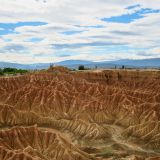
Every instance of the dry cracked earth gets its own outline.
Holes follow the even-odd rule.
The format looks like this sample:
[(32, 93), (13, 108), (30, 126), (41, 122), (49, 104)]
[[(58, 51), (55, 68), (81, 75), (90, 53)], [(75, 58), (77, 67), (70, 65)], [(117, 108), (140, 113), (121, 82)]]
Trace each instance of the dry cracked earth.
[(99, 72), (73, 72), (59, 73), (55, 72), (45, 73), (34, 73), (16, 77), (0, 77), (0, 160), (105, 160), (109, 159), (138, 160), (156, 160), (160, 159), (160, 71), (145, 71), (113, 70), (106, 70)]

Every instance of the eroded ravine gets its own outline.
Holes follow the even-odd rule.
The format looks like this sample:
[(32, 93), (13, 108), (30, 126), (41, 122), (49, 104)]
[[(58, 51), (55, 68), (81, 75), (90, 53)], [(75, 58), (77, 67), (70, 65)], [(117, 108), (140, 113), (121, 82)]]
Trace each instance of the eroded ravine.
[[(128, 158), (134, 154), (139, 157), (148, 158), (160, 155), (160, 125), (159, 121), (160, 115), (160, 73), (155, 71), (129, 71), (109, 70), (100, 72), (62, 73), (54, 74), (54, 72), (46, 73), (31, 74), (17, 77), (4, 78), (0, 78), (0, 136), (0, 155), (2, 160), (6, 160), (10, 158), (11, 160), (18, 159), (45, 159), (50, 160), (71, 159), (104, 159), (108, 157), (121, 158)], [(49, 137), (56, 136), (60, 137), (53, 142)], [(27, 144), (30, 139), (35, 142)], [(31, 137), (26, 138), (31, 134)]]

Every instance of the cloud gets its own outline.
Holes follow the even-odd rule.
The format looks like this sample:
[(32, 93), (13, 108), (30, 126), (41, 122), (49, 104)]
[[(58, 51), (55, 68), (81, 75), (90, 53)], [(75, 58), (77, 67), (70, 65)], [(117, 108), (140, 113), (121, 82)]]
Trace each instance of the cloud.
[(25, 47), (22, 45), (10, 44), (12, 45), (8, 45), (6, 46), (1, 48), (0, 51), (3, 53), (9, 53), (7, 52), (12, 53), (18, 52), (16, 53), (22, 53), (27, 50), (27, 47)]
[(68, 54), (58, 54), (57, 57), (70, 57), (72, 55)]
[(132, 31), (125, 31), (115, 30), (110, 32), (117, 35), (127, 36), (131, 35), (132, 36), (141, 35), (141, 33), (139, 33)]
[(113, 45), (111, 46), (115, 45), (113, 46), (120, 45), (126, 45), (124, 43), (120, 43), (108, 42), (93, 42), (89, 43), (79, 43), (65, 44), (50, 44), (54, 47), (53, 48), (57, 49), (72, 48), (74, 49), (75, 48), (89, 47), (102, 46), (108, 46)]
[[(109, 0), (106, 1), (102, 0), (60, 0), (62, 1), (54, 0), (28, 0), (27, 3), (23, 0), (14, 0), (16, 1), (8, 0), (6, 1), (0, 0), (1, 5), (0, 16), (0, 41), (1, 45), (0, 52), (2, 61), (13, 60), (19, 62), (23, 61), (23, 63), (38, 62), (58, 61), (68, 59), (78, 59), (103, 60), (125, 58), (159, 57), (159, 50), (160, 34), (159, 30), (160, 22), (160, 0), (148, 1), (150, 0), (115, 0), (117, 1)], [(114, 17), (118, 17), (118, 20), (113, 21)], [(110, 22), (106, 21), (110, 18)]]

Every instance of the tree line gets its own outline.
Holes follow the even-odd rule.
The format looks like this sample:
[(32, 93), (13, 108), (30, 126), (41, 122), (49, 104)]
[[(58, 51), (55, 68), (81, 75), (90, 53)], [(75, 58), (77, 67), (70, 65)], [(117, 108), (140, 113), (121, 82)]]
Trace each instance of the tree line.
[(0, 68), (0, 76), (7, 75), (14, 75), (27, 73), (28, 71), (23, 69), (9, 68)]

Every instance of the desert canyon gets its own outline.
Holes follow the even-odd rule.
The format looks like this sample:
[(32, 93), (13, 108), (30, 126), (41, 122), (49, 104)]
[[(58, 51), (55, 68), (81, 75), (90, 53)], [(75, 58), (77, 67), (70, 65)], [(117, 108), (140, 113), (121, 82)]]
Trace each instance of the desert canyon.
[(51, 69), (47, 72), (29, 73), (22, 76), (8, 77), (0, 77), (0, 160), (105, 160), (109, 159), (144, 160), (156, 160), (160, 159), (160, 71), (130, 70), (104, 70), (97, 72), (92, 71), (76, 72), (71, 72), (67, 70), (62, 70)]

